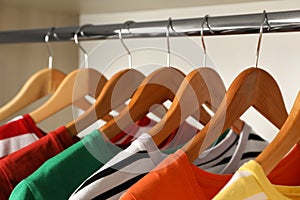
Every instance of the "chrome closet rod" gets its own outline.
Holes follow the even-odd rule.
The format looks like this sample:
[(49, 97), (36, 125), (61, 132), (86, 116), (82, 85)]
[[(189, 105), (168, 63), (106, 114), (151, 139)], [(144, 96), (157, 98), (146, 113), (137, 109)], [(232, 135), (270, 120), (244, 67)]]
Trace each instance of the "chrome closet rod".
[[(83, 31), (85, 36), (79, 36), (79, 40), (108, 39), (117, 39), (119, 29), (123, 26), (122, 33), (123, 38), (132, 38), (165, 37), (168, 21), (167, 19), (162, 21), (157, 21), (139, 22), (131, 23), (128, 27), (124, 27), (123, 23), (118, 24), (98, 25), (86, 26)], [(258, 33), (260, 28), (263, 15), (263, 12), (262, 13), (222, 16), (209, 16), (208, 21), (210, 28), (204, 26), (204, 35), (224, 35), (245, 34)], [(268, 21), (272, 28), (266, 32), (287, 32), (300, 31), (300, 10), (294, 10), (296, 11), (267, 12)], [(50, 29), (50, 28), (24, 30), (4, 31), (0, 32), (0, 43), (13, 43), (36, 42), (44, 42), (44, 37)], [(173, 27), (176, 33), (170, 31), (170, 36), (181, 36), (185, 35), (190, 36), (198, 36), (201, 29), (201, 22), (204, 18), (190, 18), (186, 19), (173, 19), (172, 21)], [(68, 41), (73, 40), (74, 33), (78, 30), (79, 26), (71, 26), (67, 27), (55, 27), (55, 33), (59, 36), (55, 38), (51, 36), (50, 41)], [(267, 23), (263, 28), (267, 29)]]

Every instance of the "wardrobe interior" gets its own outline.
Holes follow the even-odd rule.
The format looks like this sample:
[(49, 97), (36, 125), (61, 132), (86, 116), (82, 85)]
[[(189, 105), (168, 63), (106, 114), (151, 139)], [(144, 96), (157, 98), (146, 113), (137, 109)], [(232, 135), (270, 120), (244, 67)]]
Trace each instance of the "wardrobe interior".
[[(90, 24), (100, 24), (123, 23), (129, 20), (138, 22), (145, 21), (166, 20), (170, 17), (174, 19), (201, 17), (207, 15), (212, 16), (259, 13), (264, 10), (268, 12), (294, 10), (300, 9), (300, 3), (296, 0), (276, 0), (262, 1), (246, 0), (232, 1), (228, 0), (218, 1), (192, 1), (186, 2), (165, 0), (161, 1), (156, 0), (141, 2), (136, 0), (120, 1), (61, 1), (56, 0), (44, 2), (36, 1), (5, 0), (0, 2), (0, 31), (9, 30), (56, 27)], [(298, 47), (300, 43), (300, 34), (296, 32), (272, 33), (264, 34), (260, 54), (259, 67), (271, 73), (280, 86), (287, 109), (290, 110), (298, 92), (300, 82), (299, 75), (300, 70), (299, 65)], [(45, 43), (18, 43), (14, 44), (0, 44), (1, 81), (0, 88), (1, 93), (0, 106), (5, 105), (17, 93), (28, 78), (35, 72), (47, 66), (48, 58), (48, 51)], [(208, 64), (219, 72), (227, 88), (236, 76), (243, 70), (254, 65), (258, 34), (243, 34), (245, 35), (217, 36), (209, 36), (205, 37), (208, 59)], [(81, 43), (89, 53), (89, 65), (103, 73), (109, 78), (118, 70), (125, 69), (128, 65), (126, 53), (119, 40), (94, 40)], [(128, 47), (132, 50), (133, 68), (141, 69), (144, 74), (148, 74), (158, 67), (166, 65), (166, 38), (146, 38), (144, 39), (124, 39)], [(171, 54), (171, 66), (176, 67), (186, 73), (197, 67), (201, 67), (203, 60), (203, 52), (200, 37), (183, 37), (170, 38)], [(72, 40), (68, 42), (54, 42), (50, 43), (53, 54), (53, 67), (67, 73), (79, 67), (83, 67), (83, 54)], [(250, 109), (241, 117), (252, 126), (261, 137), (270, 141), (277, 134), (277, 129), (254, 109)], [(39, 124), (42, 129), (47, 131), (69, 122), (77, 113), (76, 109), (68, 108), (54, 115)], [(45, 102), (46, 97), (16, 113), (7, 120), (19, 115), (29, 112)], [(104, 51), (109, 47), (113, 51)]]

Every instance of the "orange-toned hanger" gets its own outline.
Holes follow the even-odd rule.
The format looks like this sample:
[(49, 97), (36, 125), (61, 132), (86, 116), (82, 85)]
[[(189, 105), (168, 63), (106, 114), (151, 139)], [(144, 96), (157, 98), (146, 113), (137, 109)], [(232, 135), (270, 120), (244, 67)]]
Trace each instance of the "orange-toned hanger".
[[(69, 123), (66, 127), (73, 137), (93, 123), (102, 118), (106, 115), (111, 111), (116, 109), (117, 107), (121, 107), (125, 105), (124, 102), (131, 98), (132, 95), (137, 88), (146, 77), (140, 72), (132, 68), (132, 59), (131, 54), (129, 50), (125, 44), (122, 37), (122, 27), (119, 32), (119, 38), (123, 46), (128, 54), (128, 69), (123, 70), (113, 75), (108, 81), (103, 88), (99, 96), (96, 100), (95, 104), (89, 109), (75, 120)], [(129, 30), (129, 25), (134, 22), (129, 21), (124, 23), (124, 27), (126, 25)], [(156, 115), (161, 116), (161, 113), (158, 111), (154, 112)]]
[(170, 66), (170, 52), (169, 35), (169, 31), (170, 27), (173, 29), (171, 22), (171, 18), (169, 18), (166, 34), (167, 38), (167, 45), (168, 49), (167, 60), (167, 66), (159, 69), (151, 73), (141, 84), (137, 90), (134, 94), (128, 106), (115, 118), (100, 128), (100, 131), (106, 134), (109, 139), (115, 136), (126, 128), (133, 124), (147, 114), (153, 105), (159, 105), (163, 104), (167, 100), (173, 100), (177, 91), (185, 76), (182, 72), (177, 69)]
[(45, 37), (45, 42), (48, 48), (49, 55), (48, 68), (40, 70), (31, 76), (23, 86), (16, 96), (5, 105), (0, 108), (0, 120), (3, 120), (29, 105), (39, 99), (43, 97), (53, 93), (58, 87), (65, 77), (66, 75), (62, 72), (56, 69), (52, 68), (52, 53), (51, 49), (48, 44), (49, 38), (54, 33), (54, 28), (52, 28)]
[(67, 76), (59, 86), (58, 88), (49, 100), (40, 107), (29, 114), (33, 119), (37, 123), (38, 123), (56, 113), (70, 105), (76, 105), (81, 104), (85, 101), (85, 109), (88, 109), (91, 105), (85, 98), (86, 95), (89, 95), (95, 98), (97, 97), (105, 84), (107, 80), (101, 73), (94, 69), (88, 68), (88, 59), (86, 51), (83, 49), (78, 40), (78, 34), (81, 33), (82, 35), (82, 30), (86, 25), (79, 28), (74, 35), (74, 40), (76, 45), (84, 52), (85, 58), (85, 69), (78, 69), (74, 71), (67, 75)]
[(273, 140), (255, 160), (260, 164), (264, 171), (266, 175), (268, 175), (280, 161), (291, 149), (294, 145), (300, 142), (300, 136), (299, 132), (300, 128), (300, 92), (298, 92), (298, 94), (291, 111), (287, 119), (279, 132)]
[[(155, 125), (149, 132), (156, 144), (160, 144), (162, 142), (184, 121), (189, 115), (197, 116), (196, 119), (199, 119), (199, 114), (200, 116), (204, 113), (200, 111), (204, 103), (214, 111), (218, 108), (225, 94), (226, 90), (225, 86), (221, 78), (217, 72), (213, 69), (207, 67), (206, 62), (207, 53), (206, 52), (206, 46), (204, 40), (203, 30), (205, 22), (208, 28), (210, 28), (207, 14), (203, 20), (201, 27), (201, 38), (203, 50), (204, 52), (203, 67), (194, 70), (185, 77), (176, 94), (176, 97), (173, 102), (171, 106), (162, 120)], [(241, 130), (243, 125), (242, 121), (238, 119), (235, 123), (235, 129), (238, 134)], [(207, 122), (201, 124), (207, 124)]]
[(194, 161), (199, 155), (201, 153), (213, 143), (227, 127), (231, 126), (248, 108), (252, 106), (258, 111), (267, 119), (279, 129), (282, 127), (288, 115), (286, 109), (281, 92), (276, 82), (272, 76), (264, 70), (257, 68), (261, 40), (262, 36), (263, 28), (265, 21), (269, 26), (265, 10), (264, 13), (264, 18), (260, 30), (260, 35), (258, 43), (256, 63), (256, 67), (247, 69), (238, 75), (231, 85), (222, 101), (220, 106), (211, 120), (202, 130), (183, 147), (183, 149), (186, 153), (190, 161)]

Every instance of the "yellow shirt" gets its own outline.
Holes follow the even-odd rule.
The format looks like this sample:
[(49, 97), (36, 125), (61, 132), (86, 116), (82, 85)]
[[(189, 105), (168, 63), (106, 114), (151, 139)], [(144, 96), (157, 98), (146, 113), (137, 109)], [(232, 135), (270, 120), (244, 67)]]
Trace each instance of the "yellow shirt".
[(273, 185), (268, 179), (265, 175), (260, 165), (256, 161), (252, 160), (243, 165), (234, 175), (231, 179), (226, 185), (213, 199), (216, 200), (284, 200), (291, 199), (300, 200), (300, 186), (289, 186)]

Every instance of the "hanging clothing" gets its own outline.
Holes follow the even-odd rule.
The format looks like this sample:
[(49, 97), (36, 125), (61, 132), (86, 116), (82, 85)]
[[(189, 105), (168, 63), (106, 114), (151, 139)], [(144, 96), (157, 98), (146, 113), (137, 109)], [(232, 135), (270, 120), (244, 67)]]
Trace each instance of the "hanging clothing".
[(168, 199), (177, 200), (187, 199), (191, 200), (195, 199), (200, 200), (210, 199), (217, 194), (217, 193), (230, 179), (232, 175), (216, 175), (205, 171), (190, 163), (185, 153), (179, 149), (176, 153), (169, 156), (154, 169), (130, 188), (121, 196), (120, 200), (163, 200)]
[(293, 148), (280, 162), (272, 171), (268, 176), (269, 179), (272, 180), (272, 184), (280, 185), (293, 186), (300, 186), (300, 178), (299, 180), (300, 174), (300, 148), (299, 144), (298, 144), (293, 147)]
[[(189, 199), (189, 200), (196, 199), (212, 199), (217, 194), (216, 198), (225, 193), (223, 192), (219, 192), (227, 183), (232, 176), (233, 175), (218, 175), (203, 171), (190, 163), (186, 155), (183, 151), (179, 150), (176, 153), (171, 155), (161, 163), (148, 174), (130, 188), (127, 191), (121, 198), (123, 200), (137, 200), (141, 199), (145, 200), (150, 199)], [(299, 175), (300, 177), (300, 146), (296, 145), (293, 149), (272, 171), (268, 177), (272, 184), (281, 185), (285, 185), (284, 188), (289, 188), (293, 198), (298, 198), (298, 194), (300, 182)], [(227, 190), (225, 186), (226, 194), (229, 195), (238, 191), (239, 189), (232, 188)], [(256, 167), (253, 172), (256, 173), (258, 167)], [(223, 199), (236, 199), (232, 197)], [(247, 189), (249, 184), (244, 184)], [(280, 191), (284, 192), (283, 186)], [(298, 187), (286, 187), (289, 186), (296, 186)]]
[[(152, 120), (146, 116), (139, 120), (131, 126), (130, 126), (124, 130), (116, 136), (109, 140), (113, 143), (124, 149), (128, 147), (132, 142), (142, 134), (149, 131), (152, 128), (158, 123), (153, 120)], [(161, 148), (165, 147), (166, 145), (170, 143), (177, 133), (179, 129), (176, 129), (173, 133), (162, 142), (159, 146)], [(195, 129), (193, 126), (189, 125), (186, 125), (186, 131), (189, 132), (193, 132), (191, 131)]]
[(276, 199), (285, 200), (289, 200), (291, 199), (296, 200), (300, 200), (300, 186), (291, 186), (273, 185), (268, 179), (265, 175), (263, 170), (259, 164), (256, 161), (252, 160), (242, 166), (234, 175), (231, 179), (221, 191), (220, 193), (215, 196), (214, 200), (222, 200), (233, 199), (240, 200), (238, 199), (257, 200), (263, 200), (267, 199), (278, 200)]
[(219, 142), (216, 146), (209, 149), (203, 152), (196, 161), (193, 163), (209, 172), (217, 174), (232, 174), (236, 172), (238, 168), (248, 161), (257, 157), (265, 148), (269, 143), (256, 134), (248, 124), (244, 122), (243, 128), (239, 135), (231, 129), (228, 131), (226, 138)]
[[(118, 147), (110, 142), (106, 141), (98, 130), (94, 130), (92, 133), (86, 136), (80, 141), (46, 162), (35, 172), (30, 176), (21, 182), (13, 191), (10, 198), (13, 199), (26, 199), (30, 200), (35, 199), (67, 199), (83, 181), (93, 174), (96, 170), (100, 168), (117, 154), (123, 150), (122, 148)], [(111, 141), (117, 142), (119, 146), (128, 147), (136, 136), (134, 135), (140, 135), (142, 131), (149, 130), (148, 127), (152, 127), (155, 123), (147, 117), (144, 117), (135, 124), (119, 134), (114, 138)], [(194, 126), (186, 125), (184, 130), (188, 131), (190, 130), (194, 130)], [(162, 145), (167, 144), (170, 138), (167, 138)], [(175, 150), (170, 153), (173, 153), (177, 150)], [(171, 135), (177, 134), (175, 132)]]
[[(280, 162), (272, 171), (268, 176), (268, 180), (266, 179), (265, 175), (261, 173), (261, 168), (258, 163), (254, 161), (240, 168), (238, 172), (236, 172), (235, 177), (236, 177), (241, 173), (249, 174), (249, 184), (253, 184), (252, 180), (257, 178), (255, 187), (262, 193), (256, 196), (258, 200), (259, 195), (266, 197), (272, 198), (276, 197), (276, 198), (284, 196), (283, 199), (287, 197), (291, 199), (299, 199), (300, 193), (300, 169), (300, 146), (297, 144)], [(240, 195), (234, 193), (241, 193), (235, 189), (229, 192), (229, 188), (233, 188), (235, 184), (235, 180), (247, 178), (241, 175), (239, 178), (232, 179), (220, 192), (215, 198), (218, 199), (223, 199), (227, 196), (232, 195)], [(262, 187), (258, 188), (257, 187), (256, 183), (264, 183)], [(274, 190), (274, 187), (277, 191), (277, 192), (270, 194), (272, 196), (269, 196), (269, 192)], [(262, 191), (260, 190), (266, 189), (266, 192)], [(245, 188), (241, 188), (243, 192)], [(247, 189), (248, 187), (248, 180), (247, 182)], [(271, 180), (271, 184), (269, 181)], [(241, 172), (246, 171), (247, 172)]]
[(132, 184), (138, 180), (163, 160), (166, 156), (166, 154), (161, 153), (153, 141), (151, 137), (147, 134), (143, 134), (138, 138), (126, 149), (118, 154), (95, 173), (85, 181), (79, 187), (74, 193), (70, 199), (91, 199), (95, 198), (102, 199), (118, 199), (123, 192), (124, 192), (124, 188), (129, 188)]
[(0, 159), (32, 143), (45, 136), (46, 135), (42, 130), (38, 128), (36, 124), (30, 116), (30, 115), (26, 114), (25, 116), (19, 117), (16, 118), (4, 125), (0, 126)]
[[(70, 198), (71, 200), (80, 199), (90, 199), (94, 198), (107, 199), (118, 199), (126, 190), (143, 177), (163, 160), (167, 157), (167, 154), (174, 152), (181, 146), (165, 151), (160, 151), (155, 144), (150, 136), (145, 134), (134, 141), (130, 147), (115, 157), (85, 181), (74, 193)], [(254, 137), (249, 138), (251, 127), (247, 125), (245, 125), (243, 130), (240, 135), (241, 140), (236, 139), (237, 134), (230, 130), (226, 138), (211, 150), (210, 149), (204, 152), (206, 158), (212, 162), (212, 164), (206, 161), (205, 166), (197, 163), (200, 159), (195, 161), (194, 165), (197, 165), (203, 169), (209, 171), (208, 167), (213, 166), (217, 163), (213, 162), (220, 157), (219, 154), (223, 153), (227, 155), (227, 150), (235, 160), (242, 158), (234, 155), (241, 153), (235, 151), (231, 151), (231, 149), (239, 151), (242, 151), (241, 154), (246, 153), (246, 148), (236, 148), (238, 141), (245, 143), (239, 146), (247, 146), (248, 142), (253, 149), (249, 148), (247, 149), (249, 152), (249, 149), (261, 152), (268, 143), (260, 138), (257, 143), (253, 143), (252, 138)], [(231, 169), (234, 162), (229, 162), (232, 160), (227, 160), (228, 168), (226, 165), (222, 167)], [(257, 144), (256, 147), (251, 144)], [(209, 152), (218, 152), (218, 154)], [(242, 163), (241, 159), (238, 163)], [(220, 152), (217, 150), (223, 150)], [(140, 152), (145, 151), (147, 152)]]
[(37, 141), (15, 152), (0, 160), (0, 186), (1, 190), (0, 195), (0, 199), (4, 200), (8, 199), (10, 194), (16, 185), (25, 178), (31, 174), (41, 166), (45, 161), (59, 153), (73, 144), (79, 139), (71, 137), (69, 133), (65, 127), (61, 127), (48, 134)]
[(47, 161), (35, 172), (30, 176), (18, 184), (11, 194), (10, 199), (29, 199), (27, 200), (40, 199), (67, 199), (80, 183), (81, 183), (96, 170), (107, 162), (114, 156), (122, 150), (108, 141), (104, 139), (99, 131), (95, 130), (80, 141), (67, 149), (58, 155)]

